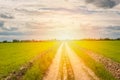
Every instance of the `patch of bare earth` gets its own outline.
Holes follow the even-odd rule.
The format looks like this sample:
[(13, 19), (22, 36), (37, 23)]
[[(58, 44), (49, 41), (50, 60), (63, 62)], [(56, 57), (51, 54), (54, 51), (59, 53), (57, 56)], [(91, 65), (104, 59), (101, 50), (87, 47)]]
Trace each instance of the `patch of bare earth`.
[(69, 46), (66, 44), (65, 45), (66, 49), (68, 54), (68, 56), (70, 60), (74, 73), (75, 80), (99, 80), (99, 79), (91, 69), (86, 66), (85, 65), (82, 61), (76, 54), (73, 50), (71, 50)]
[(109, 72), (112, 73), (113, 76), (118, 80), (120, 80), (120, 63), (114, 61), (109, 58), (105, 57), (94, 52), (84, 48), (80, 47), (78, 47), (78, 48), (86, 53), (91, 57), (98, 62), (102, 63)]

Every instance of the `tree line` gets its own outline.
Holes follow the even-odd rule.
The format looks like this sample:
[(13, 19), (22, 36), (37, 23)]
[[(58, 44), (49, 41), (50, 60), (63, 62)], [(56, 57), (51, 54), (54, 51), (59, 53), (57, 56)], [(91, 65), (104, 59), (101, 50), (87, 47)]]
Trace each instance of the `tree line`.
[(20, 40), (14, 39), (11, 41), (5, 40), (1, 42), (3, 43), (12, 43), (25, 42), (42, 42), (44, 40)]
[[(18, 43), (18, 42), (43, 42), (43, 41), (58, 41), (56, 39), (53, 39), (53, 40), (17, 40), (17, 39), (14, 39), (12, 41), (4, 40), (4, 41), (2, 41), (2, 43)], [(81, 40), (81, 41), (105, 41), (106, 39), (107, 41), (116, 41), (116, 40), (120, 40), (120, 38), (112, 39), (111, 38), (100, 38), (100, 39), (87, 38), (87, 39), (77, 39), (77, 40)], [(75, 40), (76, 40), (76, 39)]]
[(117, 41), (115, 40), (120, 40), (120, 38), (113, 39), (111, 38), (106, 38), (94, 39), (88, 38), (90, 39), (80, 39), (83, 40), (88, 40), (93, 41), (91, 40), (95, 41), (99, 40), (97, 41), (101, 40), (100, 41), (108, 40), (112, 41), (111, 40), (115, 41), (113, 40)]

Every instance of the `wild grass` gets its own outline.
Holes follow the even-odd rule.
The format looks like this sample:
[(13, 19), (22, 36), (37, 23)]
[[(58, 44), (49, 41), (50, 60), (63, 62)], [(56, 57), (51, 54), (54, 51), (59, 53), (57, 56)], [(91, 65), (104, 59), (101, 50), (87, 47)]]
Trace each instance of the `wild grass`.
[(29, 70), (28, 70), (22, 80), (42, 80), (43, 78), (46, 74), (45, 74), (48, 69), (48, 68), (52, 62), (53, 59), (58, 48), (58, 46), (55, 47), (57, 48), (53, 48), (55, 49), (49, 52), (44, 55), (33, 64), (34, 66)]
[(110, 58), (115, 61), (118, 62), (120, 62), (120, 49), (119, 51), (120, 47), (120, 41), (75, 41), (77, 42), (72, 42), (77, 44), (81, 47), (83, 47), (93, 51), (96, 53), (101, 54), (99, 55), (104, 55), (106, 57)]
[(35, 43), (35, 42), (33, 43), (0, 43), (0, 78), (4, 76), (7, 76), (10, 72), (18, 70), (24, 63), (26, 63), (37, 55), (51, 47), (57, 43), (55, 42), (39, 42)]
[(87, 66), (92, 70), (93, 70), (96, 75), (101, 79), (99, 80), (116, 80), (105, 68), (102, 64), (97, 62), (90, 57), (90, 56), (85, 53), (81, 51), (71, 44), (71, 47), (82, 60), (85, 64)]

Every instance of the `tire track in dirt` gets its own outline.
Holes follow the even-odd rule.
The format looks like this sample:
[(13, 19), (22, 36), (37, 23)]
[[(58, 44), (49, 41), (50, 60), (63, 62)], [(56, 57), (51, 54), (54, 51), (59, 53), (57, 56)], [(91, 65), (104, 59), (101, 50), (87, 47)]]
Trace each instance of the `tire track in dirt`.
[(73, 69), (75, 77), (75, 80), (99, 80), (99, 79), (92, 70), (85, 66), (85, 65), (82, 61), (76, 54), (73, 50), (71, 50), (69, 46), (67, 45), (69, 44), (65, 44), (67, 52), (68, 52), (68, 55)]
[(58, 51), (54, 59), (53, 58), (53, 63), (51, 65), (48, 70), (47, 75), (44, 76), (43, 80), (99, 80), (99, 78), (95, 75), (93, 71), (84, 65), (84, 64), (80, 59), (75, 53), (75, 52), (72, 51), (69, 46), (65, 43), (63, 43), (58, 50)]
[(47, 75), (44, 76), (43, 80), (75, 80), (74, 76), (74, 72), (73, 72), (71, 64), (66, 50), (65, 45), (64, 43), (63, 43), (58, 50), (58, 51), (54, 59), (53, 58), (53, 62), (46, 73)]
[(79, 48), (78, 49), (86, 53), (87, 54), (96, 61), (101, 63), (105, 66), (106, 70), (107, 70), (111, 73), (112, 73), (113, 76), (118, 80), (120, 80), (120, 63), (114, 61), (109, 58), (105, 57), (94, 52), (90, 50), (83, 48), (79, 46), (80, 47), (77, 46), (75, 46)]
[(63, 46), (63, 43), (62, 43), (59, 48), (55, 56), (55, 58), (54, 58), (52, 63), (48, 69), (48, 72), (47, 70), (45, 77), (44, 75), (43, 80), (57, 80), (58, 75), (59, 71), (59, 67), (61, 58), (61, 54)]
[(62, 53), (60, 66), (59, 70), (58, 79), (56, 80), (75, 80), (74, 75), (74, 73), (69, 59), (67, 52), (65, 48), (65, 44), (63, 47)]

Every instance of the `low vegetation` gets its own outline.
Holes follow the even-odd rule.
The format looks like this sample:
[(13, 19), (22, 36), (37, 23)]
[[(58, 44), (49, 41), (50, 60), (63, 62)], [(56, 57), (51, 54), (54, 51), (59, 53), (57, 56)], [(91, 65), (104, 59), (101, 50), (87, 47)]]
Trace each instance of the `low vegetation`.
[(53, 59), (58, 48), (58, 46), (56, 46), (56, 47), (47, 53), (42, 56), (37, 60), (36, 60), (34, 64), (33, 62), (33, 67), (26, 72), (25, 77), (24, 75), (22, 80), (42, 80), (43, 76), (46, 75), (45, 73), (50, 65)]
[(30, 60), (34, 58), (34, 57), (42, 52), (43, 52), (48, 49), (55, 45), (56, 44), (58, 43), (54, 42), (36, 42), (38, 43), (32, 42), (34, 43), (0, 43), (0, 78), (2, 78), (6, 76), (10, 73), (19, 69), (22, 65), (26, 63)]
[[(23, 80), (42, 80), (43, 78), (43, 76), (47, 75), (46, 72), (51, 64), (54, 57), (56, 53), (61, 42), (65, 43), (67, 42), (69, 45), (75, 52), (82, 60), (88, 68), (89, 67), (97, 76), (97, 77), (101, 79), (102, 80), (116, 80), (112, 72), (111, 74), (106, 66), (105, 68), (105, 64), (104, 64), (97, 59), (92, 57), (87, 52), (80, 50), (80, 46), (82, 49), (86, 49), (86, 50), (95, 52), (96, 55), (101, 55), (106, 58), (109, 59), (109, 57), (111, 61), (110, 64), (113, 60), (113, 62), (120, 63), (120, 49), (119, 51), (120, 41), (118, 40), (90, 40), (72, 41), (27, 41), (23, 41), (13, 40), (13, 42), (9, 42), (5, 41), (2, 43), (0, 43), (0, 80), (4, 78), (9, 77), (10, 73), (18, 72), (21, 73), (21, 71), (25, 69), (25, 72), (23, 72), (23, 75), (20, 75), (20, 79)], [(62, 56), (60, 63), (60, 68), (59, 72), (62, 77), (63, 77), (64, 71), (63, 67), (65, 67), (66, 68), (68, 72), (66, 73), (68, 77), (71, 80), (75, 78), (69, 73), (73, 73), (71, 63), (69, 60), (69, 58), (65, 49), (64, 50), (64, 46), (61, 53), (63, 53)], [(15, 79), (16, 75), (13, 75), (14, 79), (9, 79), (12, 80), (18, 80), (19, 77)], [(26, 65), (30, 68), (25, 67), (22, 67), (22, 66), (30, 63), (30, 65)], [(117, 68), (118, 70), (120, 69), (118, 68)], [(113, 69), (115, 70), (114, 67)], [(102, 58), (101, 60), (103, 60)], [(31, 61), (32, 59), (32, 63)], [(22, 68), (21, 70), (21, 66)], [(40, 56), (41, 55), (43, 56)]]
[(110, 58), (115, 61), (118, 62), (120, 62), (120, 50), (119, 49), (120, 45), (120, 41), (77, 41), (73, 43), (80, 45), (79, 46), (93, 51), (101, 55), (105, 55), (103, 56)]
[(116, 80), (105, 68), (102, 64), (97, 62), (91, 58), (91, 57), (84, 52), (83, 52), (77, 48), (75, 48), (77, 47), (72, 44), (70, 44), (71, 47), (82, 60), (85, 64), (87, 66), (93, 70), (98, 77), (102, 80)]

